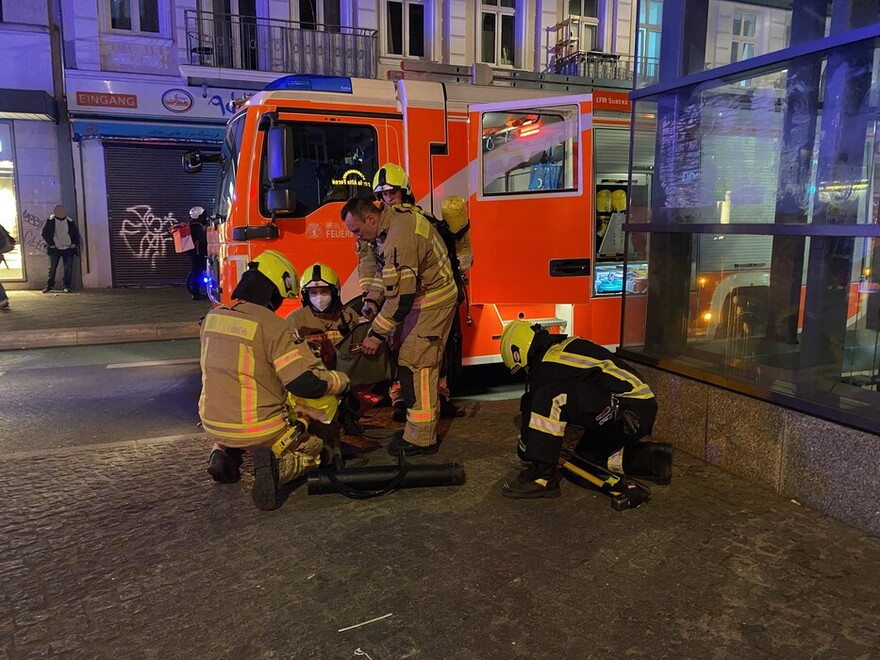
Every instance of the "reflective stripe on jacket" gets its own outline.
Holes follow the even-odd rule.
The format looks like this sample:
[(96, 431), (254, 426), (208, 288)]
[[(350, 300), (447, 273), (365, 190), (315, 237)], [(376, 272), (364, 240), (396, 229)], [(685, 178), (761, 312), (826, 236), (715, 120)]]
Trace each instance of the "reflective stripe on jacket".
[(230, 441), (239, 446), (244, 442), (254, 444), (274, 438), (287, 426), (288, 420), (286, 385), (307, 371), (311, 371), (328, 384), (328, 391), (333, 387), (335, 372), (328, 371), (303, 343), (296, 343), (290, 325), (266, 307), (247, 302), (240, 302), (229, 308), (221, 307), (213, 310), (206, 316), (201, 329), (201, 352), (202, 390), (199, 402), (199, 413), (205, 431), (221, 441)]
[(620, 398), (641, 399), (653, 398), (654, 394), (635, 369), (618, 358), (605, 348), (587, 340), (576, 337), (572, 337), (548, 347), (540, 362), (532, 372), (530, 382), (534, 389), (544, 382), (574, 380), (592, 380), (609, 392), (615, 394)]

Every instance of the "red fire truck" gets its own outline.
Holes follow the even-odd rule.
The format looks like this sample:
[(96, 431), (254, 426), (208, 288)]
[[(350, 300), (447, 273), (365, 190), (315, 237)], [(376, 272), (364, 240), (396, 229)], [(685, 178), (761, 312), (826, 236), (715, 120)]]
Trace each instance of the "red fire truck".
[[(463, 365), (499, 361), (499, 337), (506, 321), (526, 318), (609, 345), (619, 342), (622, 289), (637, 293), (646, 287), (647, 265), (636, 244), (630, 243), (629, 261), (624, 267), (624, 214), (626, 203), (648, 209), (648, 174), (628, 176), (631, 107), (625, 90), (562, 94), (546, 90), (414, 80), (385, 81), (303, 75), (282, 77), (248, 99), (229, 123), (220, 158), (221, 171), (209, 239), (209, 294), (214, 303), (225, 303), (251, 258), (269, 247), (287, 254), (299, 271), (318, 260), (334, 267), (344, 282), (343, 300), (358, 296), (354, 242), (339, 216), (344, 201), (354, 194), (369, 194), (374, 173), (386, 162), (399, 163), (409, 173), (417, 203), (439, 218), (443, 199), (455, 194), (467, 201), (473, 264), (467, 273), (467, 302), (461, 308)], [(192, 151), (184, 158), (187, 171), (197, 170), (208, 156)]]

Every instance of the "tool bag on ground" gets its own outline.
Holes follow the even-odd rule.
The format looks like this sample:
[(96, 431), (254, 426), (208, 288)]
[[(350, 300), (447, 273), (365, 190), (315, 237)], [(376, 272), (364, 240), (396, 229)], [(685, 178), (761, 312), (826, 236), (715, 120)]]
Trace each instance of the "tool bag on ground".
[(386, 341), (381, 344), (378, 351), (375, 355), (365, 355), (360, 350), (361, 344), (366, 337), (371, 325), (371, 321), (363, 321), (354, 326), (349, 334), (336, 345), (336, 369), (345, 373), (349, 378), (351, 388), (391, 381), (394, 377), (394, 367)]

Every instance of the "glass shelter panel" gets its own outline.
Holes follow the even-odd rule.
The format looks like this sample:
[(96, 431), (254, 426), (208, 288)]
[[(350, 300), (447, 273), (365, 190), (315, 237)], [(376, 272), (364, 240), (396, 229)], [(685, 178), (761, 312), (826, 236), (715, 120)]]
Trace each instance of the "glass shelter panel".
[[(662, 290), (663, 282), (655, 277), (648, 281), (648, 294), (635, 296), (625, 287), (622, 349), (673, 365), (686, 374), (694, 370), (712, 376), (720, 385), (753, 387), (768, 394), (800, 399), (808, 409), (811, 404), (844, 410), (861, 418), (863, 426), (880, 429), (880, 287), (874, 266), (880, 265), (880, 239), (701, 234), (686, 235), (652, 234), (650, 262), (656, 271), (660, 265), (680, 261), (683, 244), (692, 247), (682, 272), (686, 283), (678, 291)], [(843, 283), (839, 290), (811, 291), (811, 270), (825, 266)], [(738, 254), (745, 243), (771, 257), (766, 263), (740, 264)], [(651, 307), (664, 305), (664, 298), (681, 312), (664, 316)], [(712, 261), (704, 254), (707, 244), (714, 247)], [(821, 255), (821, 264), (810, 263), (816, 254)]]
[(880, 150), (877, 143), (880, 103), (877, 67), (880, 51), (871, 39), (779, 64), (776, 71), (738, 80), (715, 80), (636, 102), (634, 141), (656, 132), (655, 164), (646, 219), (633, 215), (629, 221), (630, 236), (638, 239), (638, 254), (627, 244), (633, 265), (646, 259), (650, 276), (643, 296), (624, 286), (622, 351), (661, 363), (665, 368), (689, 374), (868, 430), (880, 433), (880, 212)]
[[(846, 224), (874, 224), (880, 176), (876, 166), (880, 145), (876, 142), (880, 116), (877, 110), (877, 86), (870, 68), (875, 49), (851, 48), (823, 59), (818, 56), (776, 72), (737, 81), (716, 81), (664, 98), (636, 103), (636, 117), (656, 116), (658, 141), (652, 209), (654, 221), (693, 224), (791, 223)], [(636, 140), (653, 130), (649, 121), (636, 122)], [(822, 117), (830, 107), (835, 116)]]
[[(780, 2), (776, 0), (751, 0), (745, 3), (726, 0), (709, 0), (705, 2), (685, 2), (681, 17), (672, 16), (672, 25), (663, 26), (664, 0), (639, 0), (636, 88), (655, 84), (661, 61), (661, 31), (669, 38), (669, 28), (679, 28), (687, 44), (686, 63), (663, 62), (667, 83), (680, 76), (717, 68), (783, 50), (793, 45), (822, 39), (830, 33), (832, 0), (812, 0), (792, 2)], [(879, 19), (876, 3), (866, 3), (858, 5), (849, 18), (849, 27), (856, 28), (875, 22)], [(694, 35), (697, 30), (701, 33), (701, 38)], [(744, 87), (749, 81), (740, 81)]]

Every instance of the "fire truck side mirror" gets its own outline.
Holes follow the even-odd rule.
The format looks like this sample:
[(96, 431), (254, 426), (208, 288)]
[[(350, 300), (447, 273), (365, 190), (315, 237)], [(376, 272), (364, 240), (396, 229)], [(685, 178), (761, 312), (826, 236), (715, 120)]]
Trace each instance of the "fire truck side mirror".
[(185, 172), (189, 174), (199, 173), (202, 169), (203, 163), (202, 155), (199, 149), (194, 149), (184, 153), (182, 157), (182, 165)]
[(267, 132), (267, 158), (269, 179), (272, 184), (289, 182), (291, 176), (290, 165), (293, 161), (293, 135), (291, 127), (286, 125), (272, 125)]
[(296, 200), (294, 192), (286, 187), (279, 187), (275, 188), (271, 188), (266, 191), (266, 206), (268, 211), (273, 214), (280, 213), (285, 214), (294, 212)]

